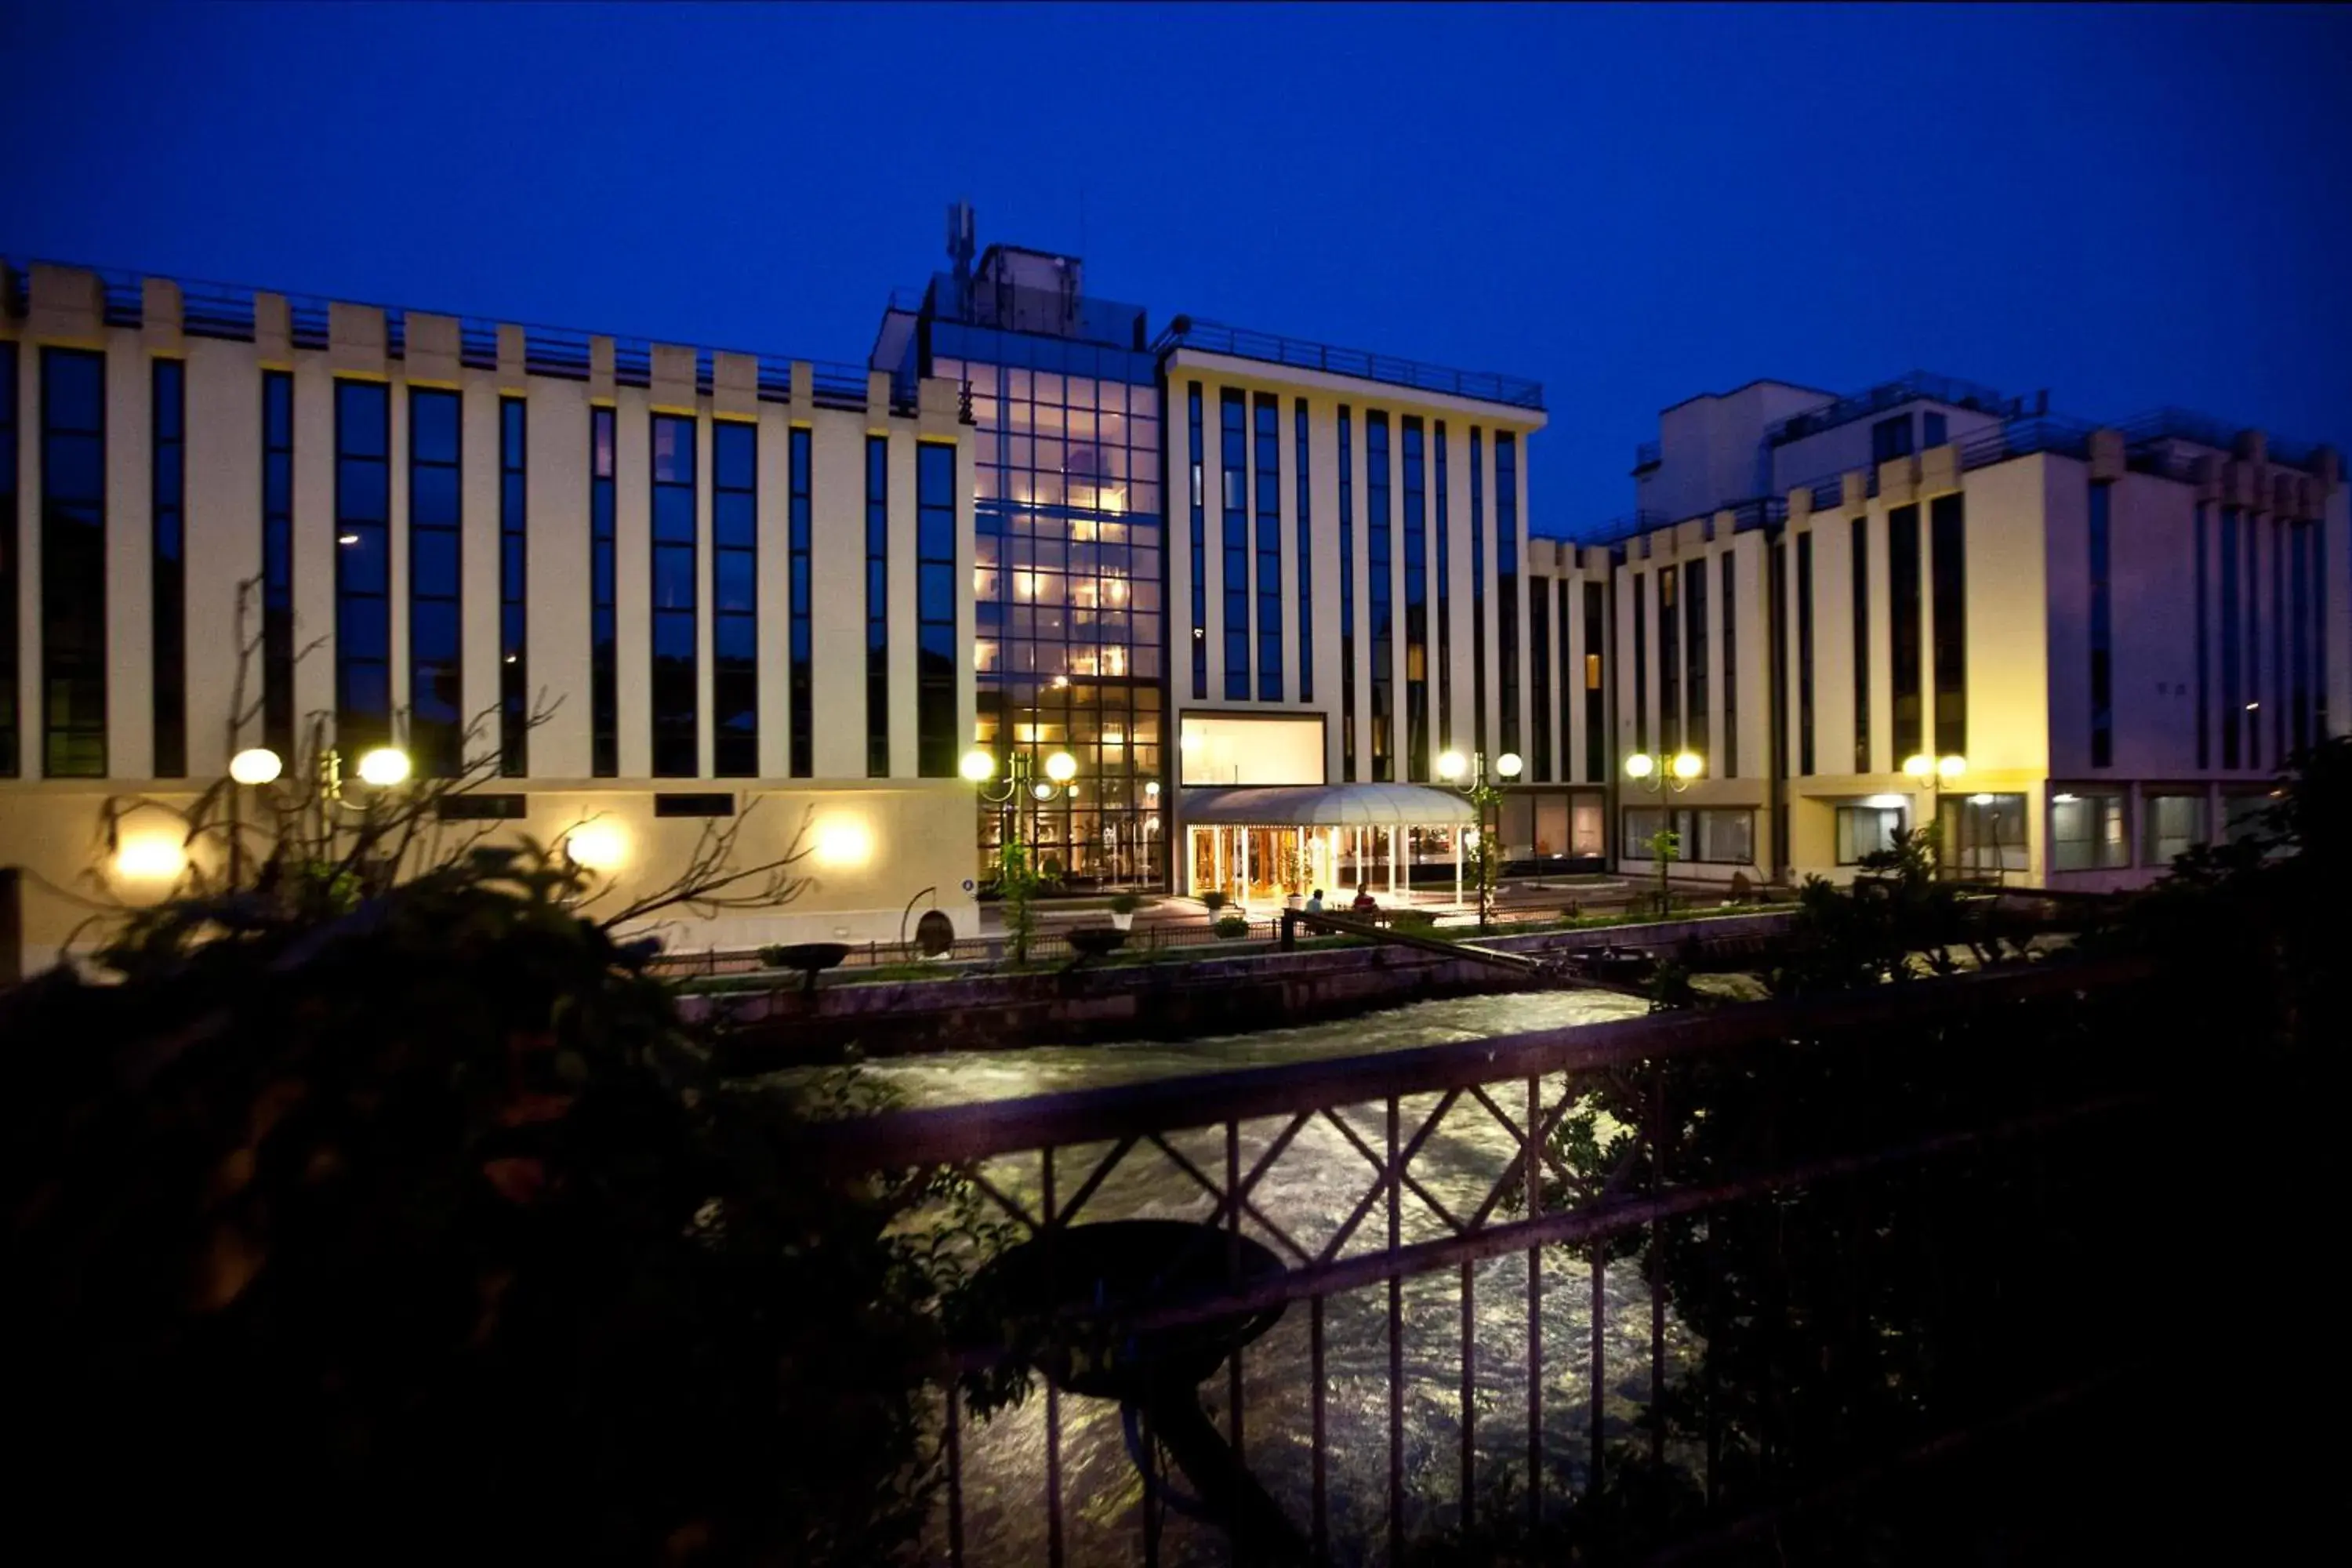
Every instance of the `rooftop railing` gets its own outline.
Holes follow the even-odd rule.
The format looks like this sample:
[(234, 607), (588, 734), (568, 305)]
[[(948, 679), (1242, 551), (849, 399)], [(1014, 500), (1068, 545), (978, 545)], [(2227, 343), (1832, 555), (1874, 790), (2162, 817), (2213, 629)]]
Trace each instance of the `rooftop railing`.
[[(650, 385), (654, 340), (436, 310), (458, 321), (460, 363), (469, 368), (496, 369), (500, 326), (518, 326), (524, 336), (524, 370), (530, 374), (584, 381), (591, 375), (591, 338), (610, 337), (614, 346), (614, 375), (617, 384), (638, 387)], [(289, 336), (295, 348), (322, 351), (330, 340), (332, 298), (209, 280), (173, 279), (182, 296), (182, 331), (191, 336), (250, 342), (256, 334), (256, 297), (271, 292), (287, 300)], [(143, 325), (143, 285), (149, 274), (70, 263), (41, 262), (94, 275), (102, 288), (107, 325), (136, 328)], [(739, 352), (757, 361), (759, 395), (769, 402), (789, 399), (791, 356), (700, 347), (696, 352), (698, 392), (711, 392), (715, 354)], [(864, 408), (866, 386), (865, 367), (838, 362), (810, 361), (815, 371), (814, 395), (819, 405)], [(20, 315), (28, 303), (30, 261), (8, 260), (0, 275), (0, 305)], [(346, 300), (346, 304), (380, 310), (384, 316), (387, 354), (397, 360), (406, 353), (408, 309)]]
[(1766, 429), (1767, 446), (1778, 446), (1919, 400), (1931, 400), (1977, 411), (2000, 413), (2011, 410), (2011, 401), (1991, 387), (1924, 371), (1915, 371), (1904, 376), (1778, 422)]
[(1732, 532), (1737, 533), (1776, 525), (1787, 520), (1786, 500), (1780, 497), (1759, 497), (1727, 503), (1723, 507), (1679, 517), (1647, 510), (1606, 521), (1570, 537), (1570, 542), (1586, 546), (1610, 546), (1622, 544), (1636, 537), (1690, 521), (1712, 521), (1717, 511), (1727, 510), (1733, 515)]
[(1460, 396), (1468, 399), (1539, 411), (1545, 407), (1541, 383), (1493, 374), (1468, 372), (1179, 316), (1153, 344), (1155, 351), (1163, 353), (1181, 347)]

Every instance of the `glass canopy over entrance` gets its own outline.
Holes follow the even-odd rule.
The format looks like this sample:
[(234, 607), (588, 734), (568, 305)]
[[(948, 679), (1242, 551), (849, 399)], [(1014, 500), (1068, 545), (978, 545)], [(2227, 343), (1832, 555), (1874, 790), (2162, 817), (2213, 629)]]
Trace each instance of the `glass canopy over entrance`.
[(1196, 896), (1214, 889), (1240, 907), (1268, 906), (1322, 888), (1328, 903), (1342, 908), (1361, 887), (1386, 904), (1410, 901), (1414, 867), (1448, 867), (1447, 895), (1460, 902), (1464, 858), (1475, 844), (1474, 810), (1466, 797), (1447, 790), (1400, 784), (1359, 784), (1343, 785), (1184, 790), (1181, 805), (1187, 840), (1185, 890)]

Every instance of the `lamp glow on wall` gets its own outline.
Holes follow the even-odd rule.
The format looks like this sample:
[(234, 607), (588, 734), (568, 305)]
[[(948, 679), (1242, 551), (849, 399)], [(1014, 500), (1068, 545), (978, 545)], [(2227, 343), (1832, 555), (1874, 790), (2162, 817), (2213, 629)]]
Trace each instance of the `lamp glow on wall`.
[(617, 826), (600, 820), (589, 820), (575, 826), (562, 838), (563, 850), (573, 864), (584, 869), (609, 874), (617, 870), (626, 858), (626, 840)]
[(813, 855), (818, 865), (838, 868), (847, 868), (866, 865), (871, 858), (873, 843), (871, 831), (862, 819), (847, 816), (836, 816), (823, 820), (816, 826), (814, 837)]
[(185, 869), (188, 860), (184, 843), (158, 832), (126, 837), (119, 845), (111, 864), (117, 876), (128, 880), (152, 882), (173, 880)]

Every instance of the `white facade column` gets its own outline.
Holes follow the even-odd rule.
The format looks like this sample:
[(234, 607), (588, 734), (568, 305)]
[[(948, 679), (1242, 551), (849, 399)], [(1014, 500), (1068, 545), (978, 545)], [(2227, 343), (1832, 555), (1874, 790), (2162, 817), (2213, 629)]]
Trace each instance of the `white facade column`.
[(1388, 880), (1390, 896), (1392, 901), (1396, 899), (1398, 889), (1399, 831), (1395, 826), (1390, 826), (1387, 831), (1388, 860)]

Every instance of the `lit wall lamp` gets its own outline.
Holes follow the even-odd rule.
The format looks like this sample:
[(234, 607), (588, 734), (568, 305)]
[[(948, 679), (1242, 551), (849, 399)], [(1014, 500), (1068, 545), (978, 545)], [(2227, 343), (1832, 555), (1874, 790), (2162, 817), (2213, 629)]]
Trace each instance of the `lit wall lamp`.
[(1635, 786), (1653, 794), (1686, 791), (1705, 773), (1705, 760), (1694, 752), (1683, 751), (1669, 758), (1664, 755), (1637, 752), (1628, 756), (1624, 764), (1626, 775)]

